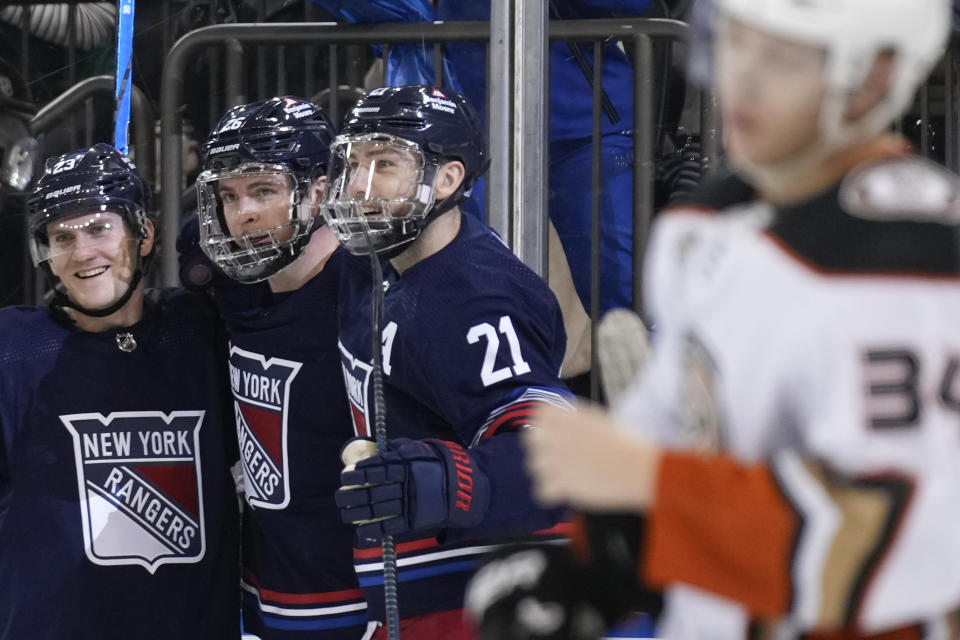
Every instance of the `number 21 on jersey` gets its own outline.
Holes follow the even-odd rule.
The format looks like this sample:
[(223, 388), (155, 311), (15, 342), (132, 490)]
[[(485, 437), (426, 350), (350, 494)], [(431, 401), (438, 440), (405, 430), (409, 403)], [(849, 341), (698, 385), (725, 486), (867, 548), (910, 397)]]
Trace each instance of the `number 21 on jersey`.
[[(481, 338), (486, 339), (486, 348), (483, 362), (481, 368), (481, 380), (485, 388), (514, 376), (528, 373), (532, 370), (529, 365), (523, 358), (518, 337), (510, 317), (506, 315), (499, 318), (498, 329), (486, 322), (475, 325), (469, 329), (466, 341), (470, 344), (477, 344)], [(498, 331), (506, 338), (513, 365), (494, 370), (501, 343)]]

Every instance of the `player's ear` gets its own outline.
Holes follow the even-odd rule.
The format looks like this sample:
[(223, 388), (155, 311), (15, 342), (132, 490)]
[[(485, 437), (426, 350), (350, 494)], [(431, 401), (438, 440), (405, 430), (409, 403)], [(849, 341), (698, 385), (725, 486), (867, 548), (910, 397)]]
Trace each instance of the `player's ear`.
[(894, 51), (888, 50), (878, 54), (864, 82), (858, 90), (852, 94), (848, 100), (845, 111), (845, 119), (849, 122), (856, 122), (875, 107), (878, 103), (886, 97), (891, 87), (893, 71), (897, 62)]
[(311, 183), (311, 195), (315, 203), (319, 203), (323, 197), (327, 180), (327, 175), (321, 175)]
[(322, 175), (314, 179), (309, 188), (308, 195), (312, 203), (313, 213), (319, 211), (325, 190), (327, 179), (326, 175)]
[(323, 197), (323, 193), (327, 186), (327, 176), (323, 175), (316, 179), (310, 186), (313, 193), (313, 202), (319, 202)]
[(462, 183), (465, 176), (465, 168), (462, 162), (458, 160), (450, 160), (445, 163), (438, 169), (437, 178), (435, 182), (436, 198), (438, 201), (446, 198), (453, 194)]

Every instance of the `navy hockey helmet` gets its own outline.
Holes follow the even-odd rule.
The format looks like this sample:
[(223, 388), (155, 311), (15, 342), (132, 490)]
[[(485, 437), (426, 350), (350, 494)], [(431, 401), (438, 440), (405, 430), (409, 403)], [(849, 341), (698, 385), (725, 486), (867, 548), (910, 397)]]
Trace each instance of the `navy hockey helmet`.
[[(390, 257), (412, 242), (433, 219), (468, 198), (475, 183), (489, 165), (485, 134), (475, 110), (464, 97), (454, 92), (425, 85), (377, 88), (358, 101), (348, 114), (341, 132), (331, 147), (331, 166), (323, 211), (329, 226), (336, 232), (341, 243), (353, 254), (369, 254), (371, 244), (376, 253)], [(465, 170), (462, 182), (454, 192), (439, 202), (435, 202), (437, 169), (452, 160), (460, 161)]]
[(98, 143), (92, 147), (71, 152), (47, 160), (44, 173), (37, 183), (28, 200), (28, 221), (32, 256), (35, 264), (39, 265), (49, 259), (49, 239), (47, 235), (47, 224), (58, 220), (107, 211), (121, 214), (135, 238), (141, 241), (149, 236), (146, 221), (150, 197), (149, 188), (139, 175), (134, 164), (121, 152), (106, 143)]
[(313, 232), (322, 221), (317, 212), (319, 205), (316, 181), (326, 174), (330, 145), (335, 135), (335, 127), (323, 110), (316, 105), (300, 98), (286, 96), (273, 98), (232, 108), (222, 118), (203, 146), (203, 171), (197, 179), (200, 223), (200, 246), (210, 259), (230, 277), (241, 282), (250, 283), (265, 280), (290, 264), (301, 255)]

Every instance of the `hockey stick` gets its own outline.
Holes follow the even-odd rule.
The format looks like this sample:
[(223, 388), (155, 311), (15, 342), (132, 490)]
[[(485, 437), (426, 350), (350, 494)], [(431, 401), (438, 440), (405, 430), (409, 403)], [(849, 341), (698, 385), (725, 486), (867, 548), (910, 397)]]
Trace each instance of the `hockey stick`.
[[(383, 275), (378, 255), (375, 251), (369, 230), (365, 228), (364, 233), (369, 247), (372, 273), (371, 322), (371, 344), (373, 365), (372, 371), (374, 423), (375, 427), (374, 431), (378, 450), (383, 453), (388, 450), (386, 431), (386, 405), (383, 386), (382, 357), (382, 344), (381, 339), (384, 302)], [(400, 635), (397, 584), (397, 560), (393, 536), (385, 535), (382, 541), (382, 549), (384, 576), (384, 592), (385, 612), (388, 640), (400, 640)]]
[(627, 309), (614, 309), (604, 314), (597, 327), (597, 353), (600, 377), (608, 405), (613, 406), (631, 384), (647, 362), (650, 355), (648, 331), (639, 316)]
[(118, 0), (117, 50), (115, 76), (115, 112), (114, 147), (126, 155), (128, 151), (128, 133), (131, 104), (133, 26), (134, 22), (134, 0)]

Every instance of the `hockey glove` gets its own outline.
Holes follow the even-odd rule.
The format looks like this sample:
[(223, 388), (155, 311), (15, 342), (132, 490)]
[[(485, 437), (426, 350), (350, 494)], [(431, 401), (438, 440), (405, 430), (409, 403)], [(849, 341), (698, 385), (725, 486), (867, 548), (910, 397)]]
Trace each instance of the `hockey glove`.
[(215, 287), (220, 293), (233, 292), (245, 292), (243, 300), (249, 299), (258, 301), (262, 300), (262, 292), (270, 290), (265, 282), (258, 286), (243, 285), (227, 276), (204, 252), (200, 246), (200, 227), (198, 214), (193, 213), (182, 225), (176, 241), (180, 280), (184, 287), (195, 292), (203, 292)]
[(438, 527), (468, 528), (479, 524), (486, 513), (490, 498), (489, 482), (484, 474), (475, 464), (467, 450), (457, 443), (433, 439), (417, 440), (399, 438), (391, 442), (391, 450), (359, 461), (352, 470), (348, 468), (341, 473), (342, 486), (335, 496), (343, 521), (357, 525), (357, 535), (362, 540), (377, 541), (385, 536)]
[(226, 278), (204, 253), (200, 247), (199, 217), (195, 213), (184, 221), (177, 238), (176, 245), (178, 257), (180, 280), (184, 287), (193, 291), (204, 291), (213, 286), (217, 279), (224, 280)]
[(642, 525), (636, 515), (586, 515), (569, 547), (515, 547), (502, 550), (478, 571), (468, 588), (465, 604), (484, 640), (586, 640), (600, 637), (633, 609), (656, 615), (660, 607), (659, 596), (642, 588), (636, 578), (638, 548)]
[(601, 637), (616, 619), (603, 609), (604, 586), (597, 572), (575, 564), (566, 547), (511, 547), (496, 553), (475, 575), (469, 584), (466, 596), (466, 607), (482, 640), (594, 640)]

